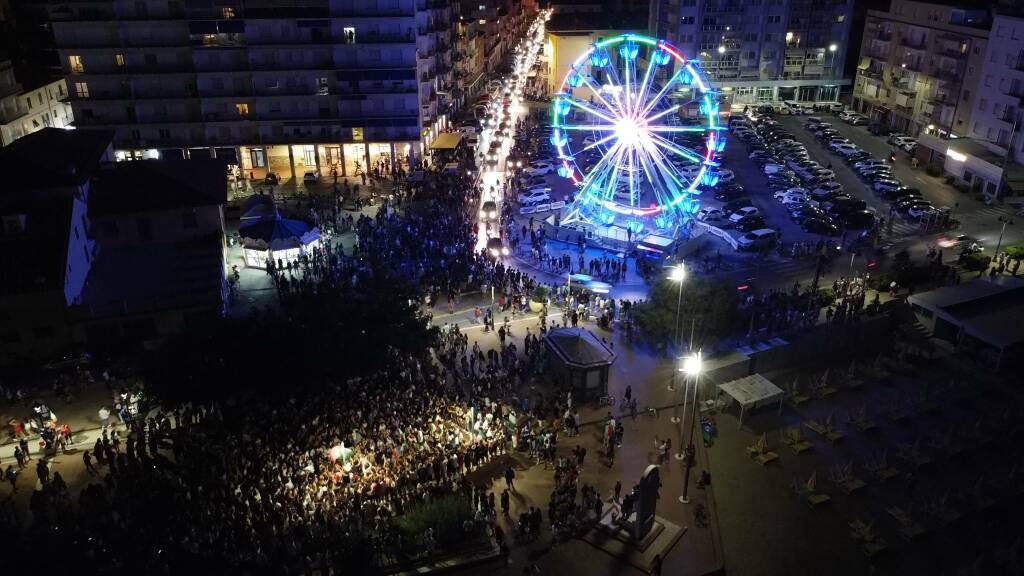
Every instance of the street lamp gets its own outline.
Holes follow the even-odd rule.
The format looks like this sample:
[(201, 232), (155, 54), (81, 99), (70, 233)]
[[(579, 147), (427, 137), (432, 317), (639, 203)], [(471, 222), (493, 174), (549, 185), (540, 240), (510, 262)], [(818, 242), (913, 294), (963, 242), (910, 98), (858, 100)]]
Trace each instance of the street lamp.
[[(674, 329), (674, 340), (673, 344), (678, 348), (679, 344), (680, 320), (682, 286), (686, 276), (684, 266), (681, 261), (677, 266), (673, 267), (669, 277), (670, 280), (678, 284), (678, 289), (677, 306)], [(675, 371), (672, 372), (672, 380), (668, 386), (668, 391), (674, 391), (675, 375)], [(675, 414), (671, 420), (676, 423), (679, 417)]]
[(685, 454), (685, 470), (682, 496), (678, 499), (683, 503), (689, 503), (688, 494), (688, 490), (690, 473), (694, 463), (695, 457), (695, 449), (693, 443), (695, 420), (698, 413), (697, 407), (699, 400), (699, 377), (703, 367), (702, 355), (699, 351), (687, 357), (684, 361), (682, 371), (692, 377), (694, 390), (688, 443)]
[(1008, 218), (1004, 218), (1003, 216), (999, 216), (998, 220), (1002, 223), (1001, 231), (998, 240), (996, 249), (993, 255), (993, 260), (998, 257), (1002, 242), (1003, 237), (1007, 224), (1013, 225), (1013, 220)]
[(836, 76), (835, 67), (835, 55), (838, 49), (838, 44), (833, 43), (828, 46), (830, 54), (831, 61), (830, 62), (830, 69), (834, 78)]
[(720, 45), (717, 49), (718, 53), (720, 54), (724, 54), (726, 50), (726, 48), (724, 45)]

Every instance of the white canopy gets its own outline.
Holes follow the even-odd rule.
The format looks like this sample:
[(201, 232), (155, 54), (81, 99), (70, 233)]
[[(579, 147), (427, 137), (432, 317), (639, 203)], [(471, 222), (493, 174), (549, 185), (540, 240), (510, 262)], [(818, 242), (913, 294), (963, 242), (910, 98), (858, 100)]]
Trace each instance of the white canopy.
[(783, 390), (774, 385), (771, 381), (759, 374), (755, 374), (719, 385), (718, 389), (719, 393), (724, 392), (741, 405), (740, 418), (740, 426), (742, 426), (744, 412), (749, 407), (757, 407), (778, 400), (780, 412), (784, 394)]

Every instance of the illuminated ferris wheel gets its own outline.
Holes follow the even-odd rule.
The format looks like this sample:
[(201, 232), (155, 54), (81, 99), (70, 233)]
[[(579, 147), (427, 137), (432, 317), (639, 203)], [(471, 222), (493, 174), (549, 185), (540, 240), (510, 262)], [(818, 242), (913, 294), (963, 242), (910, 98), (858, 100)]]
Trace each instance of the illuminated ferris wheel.
[(647, 229), (673, 232), (700, 208), (696, 197), (703, 188), (713, 187), (718, 180), (716, 155), (724, 149), (724, 127), (720, 126), (716, 95), (697, 61), (688, 59), (668, 42), (634, 34), (626, 34), (596, 42), (572, 64), (556, 94), (552, 110), (552, 142), (559, 154), (558, 174), (572, 180), (579, 189), (562, 222), (626, 227), (637, 233)]

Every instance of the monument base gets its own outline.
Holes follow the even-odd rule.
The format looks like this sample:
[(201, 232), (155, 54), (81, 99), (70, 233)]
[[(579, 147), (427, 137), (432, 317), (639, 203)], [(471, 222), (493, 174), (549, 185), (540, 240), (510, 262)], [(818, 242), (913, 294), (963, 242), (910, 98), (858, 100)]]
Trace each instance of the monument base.
[(617, 558), (624, 558), (634, 567), (649, 573), (655, 556), (659, 556), (663, 559), (688, 528), (679, 526), (659, 516), (655, 516), (653, 524), (646, 536), (639, 541), (633, 539), (631, 522), (635, 517), (635, 513), (624, 524), (612, 523), (612, 512), (616, 507), (610, 507), (602, 516), (597, 526), (582, 538), (592, 545)]

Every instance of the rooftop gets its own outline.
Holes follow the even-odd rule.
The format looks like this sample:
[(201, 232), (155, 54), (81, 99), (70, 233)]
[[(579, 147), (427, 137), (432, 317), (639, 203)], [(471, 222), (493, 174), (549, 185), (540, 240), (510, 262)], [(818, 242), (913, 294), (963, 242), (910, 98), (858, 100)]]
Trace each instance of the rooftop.
[(146, 160), (117, 163), (97, 172), (94, 178), (89, 200), (89, 216), (101, 216), (170, 210), (183, 208), (226, 204), (227, 195), (227, 178), (226, 165), (223, 160), (207, 159), (186, 160)]
[(80, 185), (86, 182), (110, 150), (113, 132), (104, 130), (67, 130), (55, 128), (45, 128), (17, 140), (0, 150), (0, 171), (4, 176), (4, 186), (0, 188), (0, 195), (22, 192), (26, 190), (37, 190)]
[(590, 331), (580, 328), (572, 328), (566, 327), (548, 331), (545, 340), (550, 348), (567, 364), (574, 367), (587, 368), (611, 365), (616, 357), (609, 347)]
[(969, 335), (999, 348), (1004, 348), (1024, 342), (1024, 331), (1020, 328), (1024, 323), (1024, 279), (1007, 276), (998, 276), (994, 278), (980, 278), (954, 286), (945, 287), (909, 296), (910, 303), (933, 311), (950, 321), (959, 325)]
[(222, 241), (217, 235), (212, 237), (177, 243), (158, 243), (141, 246), (106, 247), (99, 254), (90, 271), (89, 280), (82, 295), (82, 306), (76, 312), (94, 316), (103, 316), (149, 312), (155, 310), (210, 307), (222, 306), (221, 293), (224, 277)]

